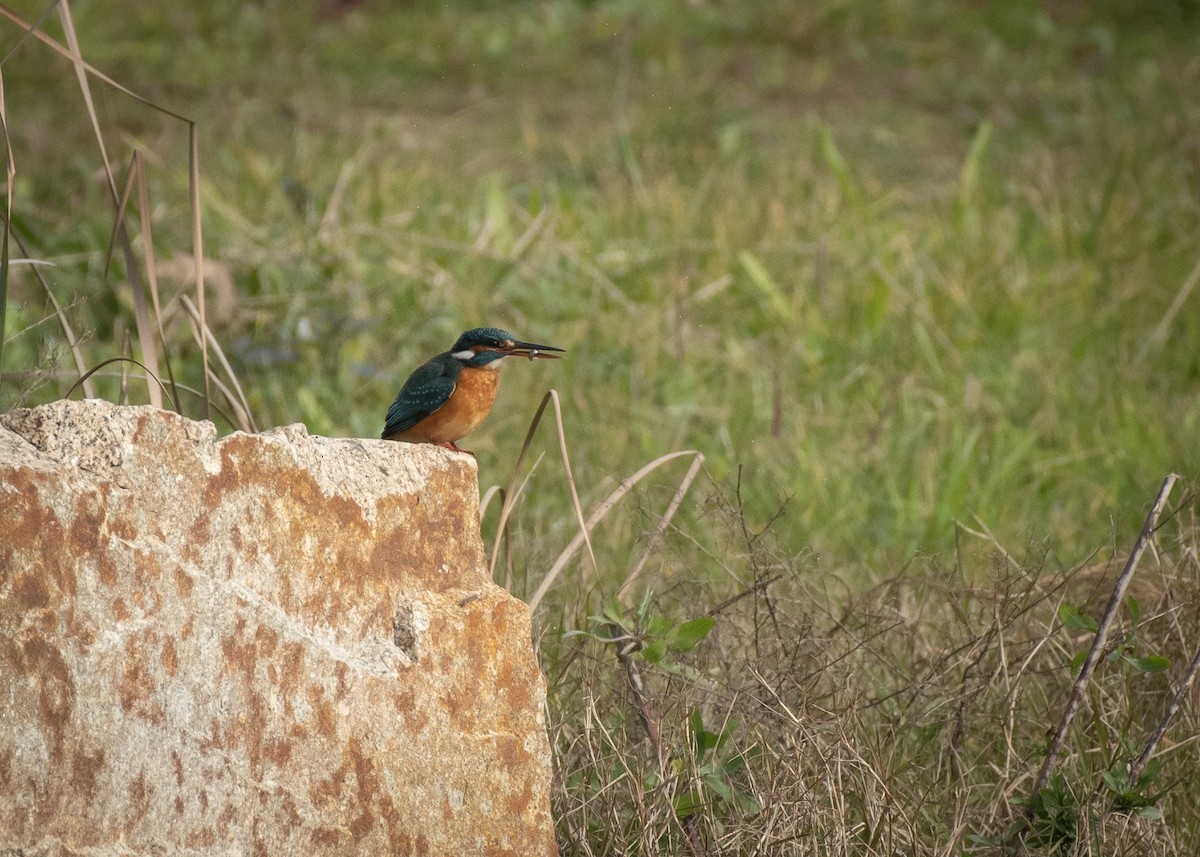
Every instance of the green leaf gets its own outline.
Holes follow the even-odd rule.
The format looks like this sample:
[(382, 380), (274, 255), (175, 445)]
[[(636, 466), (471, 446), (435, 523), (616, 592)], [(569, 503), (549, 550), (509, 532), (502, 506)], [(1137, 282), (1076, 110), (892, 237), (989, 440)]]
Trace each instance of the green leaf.
[(755, 798), (751, 795), (741, 790), (735, 790), (734, 793), (739, 809), (744, 813), (748, 815), (756, 815), (761, 811), (761, 807)]
[(667, 617), (660, 615), (653, 615), (645, 624), (646, 633), (651, 637), (669, 636), (668, 632), (672, 631), (672, 622)]
[(639, 617), (643, 617), (647, 615), (650, 605), (652, 597), (652, 590), (648, 588), (644, 592), (641, 600), (637, 609), (637, 614)]
[(676, 797), (673, 804), (676, 815), (680, 818), (686, 818), (694, 814), (705, 806), (705, 802), (698, 792), (694, 791), (688, 791)]
[(960, 204), (965, 209), (969, 207), (977, 196), (980, 183), (980, 176), (984, 173), (983, 164), (992, 133), (992, 122), (985, 118), (980, 124), (973, 138), (959, 175), (959, 194)]
[(1137, 626), (1140, 620), (1140, 606), (1136, 598), (1130, 595), (1127, 600), (1127, 607), (1132, 625)]
[(1169, 668), (1171, 663), (1169, 658), (1159, 655), (1151, 655), (1143, 657), (1125, 657), (1126, 662), (1130, 664), (1136, 670), (1143, 673), (1154, 673), (1163, 671)]
[(794, 312), (792, 306), (770, 273), (758, 258), (749, 251), (742, 251), (739, 255), (738, 259), (751, 282), (763, 296), (772, 310), (777, 320), (783, 323), (790, 323), (793, 319)]
[(1109, 770), (1103, 772), (1102, 777), (1105, 784), (1109, 790), (1116, 794), (1121, 795), (1125, 793), (1127, 782), (1127, 773)]
[(729, 802), (733, 802), (733, 792), (730, 786), (717, 775), (709, 775), (703, 777), (703, 781), (708, 788), (725, 801)]
[(1094, 633), (1098, 627), (1096, 622), (1077, 608), (1065, 603), (1058, 608), (1058, 617), (1068, 629), (1075, 631), (1088, 631)]
[(611, 603), (603, 608), (601, 620), (615, 625), (628, 631), (629, 627), (626, 619), (619, 605)]
[(653, 640), (644, 647), (641, 651), (642, 656), (650, 663), (654, 664), (658, 664), (666, 654), (668, 649), (667, 643), (662, 640)]
[(671, 634), (669, 638), (672, 648), (680, 652), (687, 652), (694, 648), (711, 630), (715, 623), (715, 619), (709, 616), (705, 616), (684, 623), (676, 628)]
[(569, 638), (583, 636), (593, 639), (599, 639), (595, 634), (587, 631), (571, 629), (563, 632), (562, 636), (565, 638)]
[(1158, 820), (1163, 817), (1163, 813), (1162, 809), (1156, 806), (1144, 806), (1138, 808), (1136, 812), (1141, 817), (1151, 820)]

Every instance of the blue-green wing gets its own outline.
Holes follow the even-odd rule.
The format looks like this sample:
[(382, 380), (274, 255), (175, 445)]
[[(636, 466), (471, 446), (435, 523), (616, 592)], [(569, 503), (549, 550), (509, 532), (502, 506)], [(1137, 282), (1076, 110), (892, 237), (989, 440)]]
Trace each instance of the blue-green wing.
[(415, 370), (405, 383), (387, 413), (385, 427), (380, 437), (385, 439), (409, 429), (439, 409), (448, 401), (456, 386), (455, 378), (462, 367), (446, 353), (432, 359)]

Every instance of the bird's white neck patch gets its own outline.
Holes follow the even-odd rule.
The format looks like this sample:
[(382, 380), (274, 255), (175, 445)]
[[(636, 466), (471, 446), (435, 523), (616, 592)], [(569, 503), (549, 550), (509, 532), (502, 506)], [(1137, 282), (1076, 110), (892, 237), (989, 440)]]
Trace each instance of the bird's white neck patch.
[(452, 357), (461, 361), (465, 361), (469, 360), (475, 356), (475, 352), (469, 349), (451, 353)]

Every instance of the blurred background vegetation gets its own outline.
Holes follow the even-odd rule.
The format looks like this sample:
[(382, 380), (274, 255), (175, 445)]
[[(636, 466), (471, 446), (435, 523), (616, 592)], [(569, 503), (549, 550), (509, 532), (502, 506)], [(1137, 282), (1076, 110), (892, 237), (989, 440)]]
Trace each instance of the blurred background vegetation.
[[(535, 407), (548, 387), (560, 391), (575, 477), (586, 510), (647, 461), (680, 449), (702, 451), (706, 467), (641, 580), (681, 619), (764, 580), (760, 534), (769, 529), (772, 568), (844, 596), (905, 573), (932, 581), (987, 582), (1005, 562), (963, 559), (977, 548), (1058, 570), (1129, 548), (1160, 480), (1172, 469), (1194, 486), (1200, 467), (1200, 12), (1195, 0), (979, 0), (756, 0), (540, 0), (536, 2), (236, 2), (76, 3), (71, 6), (83, 58), (139, 95), (196, 123), (209, 326), (259, 428), (301, 421), (314, 433), (376, 438), (387, 407), (408, 372), (471, 326), (492, 324), (569, 350), (568, 360), (508, 367), (496, 412), (471, 439), (483, 487), (506, 483)], [(92, 78), (97, 121), (120, 186), (137, 151), (149, 192), (125, 214), (132, 255), (112, 254), (114, 207), (89, 113), (70, 61), (8, 21), (0, 67), (13, 163), (11, 251), (0, 406), (31, 405), (65, 395), (85, 366), (139, 350), (132, 274), (152, 241), (163, 309), (159, 359), (190, 389), (204, 390), (203, 364), (177, 295), (193, 294), (188, 125)], [(579, 627), (621, 583), (681, 481), (683, 463), (659, 468), (593, 533), (598, 569), (581, 563), (553, 589), (539, 618), (539, 636)], [(511, 524), (514, 591), (527, 596), (577, 529), (551, 431), (543, 425), (534, 449), (545, 452)], [(147, 388), (112, 365), (92, 378), (99, 396), (145, 402)], [(46, 4), (23, 2), (10, 9), (65, 44), (61, 20)], [(234, 427), (195, 395), (183, 395), (181, 410)], [(555, 643), (542, 656), (553, 681), (573, 656)], [(54, 294), (79, 341), (71, 343), (46, 294)]]
[[(570, 349), (568, 362), (510, 367), (497, 414), (472, 441), (485, 485), (504, 481), (539, 394), (552, 385), (562, 393), (578, 482), (597, 497), (648, 459), (682, 447), (703, 451), (710, 479), (727, 491), (738, 468), (750, 518), (766, 521), (787, 501), (775, 531), (824, 574), (867, 581), (955, 545), (955, 522), (983, 523), (1006, 544), (1047, 544), (1064, 566), (1136, 530), (1153, 487), (1169, 469), (1194, 476), (1200, 463), (1200, 296), (1187, 290), (1200, 247), (1200, 55), (1194, 2), (582, 2), (308, 4), (160, 2), (121, 11), (101, 2), (72, 4), (83, 57), (140, 95), (197, 122), (210, 319), (261, 427), (303, 421), (315, 433), (372, 437), (405, 374), (468, 326), (492, 324)], [(13, 225), (70, 316), (89, 366), (121, 352), (121, 336), (135, 324), (119, 253), (104, 278), (113, 215), (94, 137), (70, 62), (28, 37), (3, 62), (8, 121), (15, 163)], [(136, 148), (146, 156), (156, 257), (166, 269), (164, 304), (191, 276), (186, 125), (93, 81), (101, 129), (118, 173)], [(29, 267), (13, 267), (1, 402), (30, 404), (62, 395), (77, 376)], [(567, 494), (547, 466), (522, 513), (536, 533), (561, 513)], [(202, 388), (193, 339), (179, 323), (167, 327), (181, 379)], [(634, 515), (612, 535), (620, 543), (647, 526)], [(534, 569), (546, 562), (537, 538), (520, 551)]]

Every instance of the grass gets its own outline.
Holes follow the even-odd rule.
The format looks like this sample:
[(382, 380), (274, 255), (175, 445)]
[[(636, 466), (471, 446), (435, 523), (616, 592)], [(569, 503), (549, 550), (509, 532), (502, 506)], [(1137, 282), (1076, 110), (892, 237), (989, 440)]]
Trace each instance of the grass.
[[(115, 15), (98, 5), (72, 7), (84, 58), (131, 89), (197, 123), (209, 327), (231, 370), (210, 353), (216, 379), (239, 380), (258, 426), (303, 421), (313, 433), (373, 437), (404, 374), (473, 324), (496, 324), (570, 350), (569, 360), (508, 368), (498, 410), (472, 441), (485, 486), (506, 484), (532, 414), (547, 387), (559, 390), (571, 463), (585, 514), (649, 460), (686, 448), (703, 453), (705, 469), (616, 617), (590, 624), (642, 556), (687, 467), (683, 459), (655, 470), (591, 534), (596, 568), (583, 550), (549, 591), (536, 616), (561, 762), (560, 839), (571, 853), (645, 852), (664, 835), (673, 847), (950, 851), (1008, 825), (1069, 677), (1056, 609), (1085, 564), (1129, 549), (1157, 484), (1171, 470), (1192, 486), (1200, 472), (1200, 321), (1194, 289), (1200, 237), (1200, 13), (1192, 2), (1011, 2), (547, 2), (369, 4), (333, 21), (253, 3), (160, 3)], [(75, 333), (84, 365), (139, 350), (138, 291), (129, 284), (150, 240), (164, 305), (160, 358), (187, 389), (207, 384), (181, 293), (192, 293), (188, 127), (94, 81), (92, 94), (115, 169), (140, 152), (149, 197), (130, 206), (131, 263), (119, 253), (104, 278), (114, 222), (93, 133), (69, 62), (28, 39), (0, 65), (14, 165), (12, 231), (38, 266), (14, 262), (8, 279), (0, 407), (56, 399), (79, 377), (75, 356), (34, 271), (45, 276)], [(662, 751), (647, 752), (612, 645), (561, 633), (693, 620), (740, 593), (699, 647), (641, 664), (673, 764), (738, 786), (700, 813), (662, 799)], [(552, 432), (540, 428), (544, 452), (509, 524), (512, 589), (528, 598), (578, 529)], [(1096, 737), (1063, 765), (1076, 820), (1110, 825), (1090, 789), (1121, 754)], [(1125, 737), (1158, 711), (1118, 667), (1094, 699), (1094, 726)], [(1151, 647), (1173, 646), (1174, 671), (1186, 664), (1196, 631), (1179, 617), (1187, 598), (1174, 589), (1140, 600)], [(1162, 576), (1193, 574), (1194, 530), (1182, 525), (1156, 566)], [(110, 365), (92, 378), (98, 396), (121, 397), (121, 372)], [(1168, 808), (1169, 840), (1196, 844), (1197, 826)], [(204, 395), (183, 394), (185, 413), (205, 416)], [(1195, 800), (1190, 787), (1172, 784), (1166, 802)], [(1179, 522), (1194, 502), (1177, 488)], [(1165, 849), (1162, 822), (1145, 835)]]

